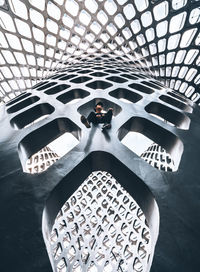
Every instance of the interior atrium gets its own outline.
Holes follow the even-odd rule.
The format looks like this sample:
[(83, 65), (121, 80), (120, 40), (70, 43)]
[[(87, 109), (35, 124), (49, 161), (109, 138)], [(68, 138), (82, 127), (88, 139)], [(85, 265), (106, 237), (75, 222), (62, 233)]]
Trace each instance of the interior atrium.
[[(33, 272), (191, 272), (199, 270), (200, 217), (199, 166), (200, 108), (200, 51), (200, 0), (0, 0), (0, 198), (1, 234), (0, 253), (1, 257), (0, 271)], [(96, 112), (99, 104), (103, 103), (103, 117), (112, 112), (112, 122), (87, 123), (91, 112)]]

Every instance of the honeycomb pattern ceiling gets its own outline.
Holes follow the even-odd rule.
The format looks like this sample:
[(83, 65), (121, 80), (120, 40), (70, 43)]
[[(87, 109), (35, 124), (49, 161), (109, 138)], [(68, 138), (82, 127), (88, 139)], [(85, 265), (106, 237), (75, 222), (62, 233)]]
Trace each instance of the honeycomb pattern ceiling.
[(200, 105), (200, 93), (199, 89), (200, 79), (199, 71), (200, 59), (199, 53), (200, 37), (199, 29), (200, 15), (200, 4), (198, 0), (134, 0), (130, 1), (126, 0), (37, 0), (0, 0), (0, 95), (1, 103), (6, 102), (23, 92), (29, 89), (42, 78), (49, 76), (57, 70), (64, 67), (87, 54), (106, 53), (117, 55), (131, 61), (138, 68), (159, 79), (167, 86), (183, 94)]

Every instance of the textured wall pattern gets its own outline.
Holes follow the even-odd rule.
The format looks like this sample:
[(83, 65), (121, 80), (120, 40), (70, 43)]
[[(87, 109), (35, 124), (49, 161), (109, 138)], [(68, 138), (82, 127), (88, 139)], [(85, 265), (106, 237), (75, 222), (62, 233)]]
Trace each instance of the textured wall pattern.
[(59, 159), (59, 156), (49, 148), (47, 147), (44, 148), (32, 156), (31, 157), (31, 158), (27, 160), (26, 167), (26, 172), (33, 174), (42, 172), (44, 171), (53, 164)]
[(146, 271), (150, 253), (150, 242), (151, 244), (149, 229), (143, 213), (138, 205), (134, 200), (109, 173), (101, 171), (91, 172), (91, 174), (65, 203), (56, 218), (51, 235), (51, 247), (54, 260), (55, 271), (60, 272), (74, 271), (75, 272), (85, 271), (92, 272), (102, 271), (106, 272), (127, 271)]
[(199, 1), (189, 0), (174, 0), (170, 1), (144, 0), (104, 0), (100, 1), (90, 0), (81, 1), (71, 0), (38, 1), (30, 0), (5, 0), (0, 7), (0, 94), (2, 101), (6, 102), (20, 93), (29, 89), (40, 79), (49, 75), (80, 57), (84, 57), (84, 53), (112, 53), (130, 60), (141, 69), (147, 71), (151, 76), (161, 78), (163, 83), (194, 101), (199, 102), (199, 91), (198, 87), (200, 82), (199, 69), (200, 58), (199, 53), (200, 36), (199, 31), (200, 12), (199, 7)]
[[(13, 128), (17, 130), (26, 129), (31, 129), (42, 124), (47, 124), (42, 128), (38, 129), (38, 136), (34, 136), (36, 142), (42, 133), (42, 129), (46, 135), (45, 129), (49, 126), (47, 122), (50, 118), (56, 122), (53, 117), (58, 110), (72, 109), (74, 115), (71, 119), (72, 123), (75, 116), (80, 118), (80, 114), (87, 116), (97, 102), (98, 101), (103, 101), (105, 110), (112, 106), (114, 114), (113, 121), (121, 114), (121, 118), (127, 109), (136, 111), (136, 118), (130, 119), (123, 123), (119, 131), (119, 138), (121, 142), (128, 132), (136, 132), (149, 138), (156, 144), (158, 149), (162, 147), (163, 155), (157, 158), (158, 165), (147, 159), (147, 153), (144, 157), (144, 153), (150, 146), (144, 151), (142, 157), (153, 166), (166, 171), (176, 171), (178, 167), (183, 150), (182, 146), (179, 153), (175, 152), (182, 144), (179, 138), (164, 128), (171, 130), (174, 128), (181, 130), (188, 130), (190, 125), (190, 119), (186, 114), (192, 112), (192, 103), (183, 97), (172, 92), (157, 81), (153, 81), (150, 77), (140, 73), (132, 64), (124, 62), (124, 58), (114, 57), (106, 54), (97, 56), (89, 55), (87, 61), (81, 61), (75, 65), (71, 65), (36, 85), (32, 88), (31, 93), (25, 93), (7, 103), (7, 111), (11, 117), (11, 124)], [(49, 141), (61, 136), (67, 131), (70, 131), (70, 128), (61, 129), (61, 125), (58, 124), (58, 128), (54, 129), (52, 124), (55, 134), (50, 137)], [(130, 143), (134, 146), (134, 137), (122, 142), (132, 150)], [(162, 124), (163, 129), (155, 126), (148, 118)], [(29, 144), (31, 149), (33, 132), (23, 140), (21, 145), (29, 136)], [(41, 169), (47, 169), (43, 160)], [(46, 145), (40, 146), (40, 149), (44, 148), (50, 143), (46, 141)], [(34, 168), (34, 159), (31, 158), (32, 168)], [(157, 150), (151, 156), (157, 157)], [(38, 158), (42, 155), (37, 156), (37, 149), (34, 156)], [(169, 147), (171, 145), (172, 140), (173, 150)], [(68, 143), (63, 141), (63, 146)], [(139, 144), (142, 145), (142, 138)], [(73, 139), (67, 139), (68, 142)], [(53, 150), (55, 154), (57, 150)], [(51, 96), (52, 102), (49, 99)]]
[[(143, 251), (136, 252), (137, 256), (129, 259), (125, 257), (125, 265), (130, 260), (131, 266), (138, 259), (146, 271), (194, 271), (199, 265), (199, 234), (197, 230), (200, 224), (197, 216), (200, 207), (199, 198), (199, 137), (200, 133), (199, 122), (199, 107), (193, 102), (168, 88), (141, 71), (131, 61), (113, 54), (96, 54), (86, 55), (53, 74), (31, 88), (31, 91), (24, 93), (0, 107), (0, 119), (2, 130), (0, 136), (0, 149), (2, 153), (0, 157), (0, 212), (3, 219), (0, 226), (2, 234), (0, 271), (6, 272), (9, 263), (10, 270), (27, 272), (27, 266), (30, 272), (40, 271), (49, 272), (52, 268), (56, 271), (58, 263), (61, 269), (67, 270), (66, 266), (72, 265), (69, 260), (75, 255), (74, 259), (79, 260), (72, 249), (69, 256), (63, 255), (67, 248), (61, 246), (63, 235), (62, 224), (54, 226), (56, 216), (63, 206), (74, 194), (90, 174), (97, 171), (109, 173), (136, 202), (144, 214), (149, 227), (150, 241), (148, 245), (150, 251), (143, 247), (147, 255), (143, 260)], [(53, 141), (65, 135), (65, 132), (77, 139), (77, 143), (45, 171), (32, 175), (24, 172), (28, 160)], [(171, 157), (175, 171), (168, 173), (172, 169), (153, 167), (136, 154), (129, 144), (138, 145), (135, 141), (125, 142), (125, 138), (135, 133), (148, 138), (158, 146), (162, 147)], [(80, 121), (81, 114), (87, 116), (98, 101), (103, 101), (105, 110), (113, 106), (112, 129), (102, 132), (100, 124), (87, 129)], [(140, 232), (139, 241), (145, 244)], [(141, 269), (138, 261), (134, 269)], [(71, 143), (68, 139), (62, 148)], [(57, 236), (51, 229), (60, 231)], [(75, 244), (77, 253), (77, 244), (70, 240), (71, 245)], [(134, 232), (134, 223), (130, 225)], [(46, 252), (49, 252), (50, 262)], [(123, 223), (127, 224), (128, 217)], [(77, 230), (72, 228), (72, 232)]]
[(156, 168), (163, 171), (174, 171), (175, 169), (174, 164), (169, 154), (165, 152), (165, 150), (156, 144), (152, 144), (145, 152), (141, 154), (141, 157), (147, 162)]

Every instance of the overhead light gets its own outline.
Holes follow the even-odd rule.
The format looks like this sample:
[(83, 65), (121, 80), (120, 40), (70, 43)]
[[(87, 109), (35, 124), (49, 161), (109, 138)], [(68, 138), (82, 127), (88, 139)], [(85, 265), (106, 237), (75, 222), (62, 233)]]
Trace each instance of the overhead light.
[(0, 6), (3, 6), (5, 4), (5, 0), (0, 0)]

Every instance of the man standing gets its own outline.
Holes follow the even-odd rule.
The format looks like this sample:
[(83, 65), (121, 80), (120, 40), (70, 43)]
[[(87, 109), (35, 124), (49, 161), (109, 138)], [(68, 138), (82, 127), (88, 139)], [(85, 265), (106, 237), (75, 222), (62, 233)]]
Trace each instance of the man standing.
[(101, 123), (103, 123), (104, 124), (102, 128), (102, 130), (106, 129), (110, 129), (111, 127), (111, 121), (113, 113), (113, 109), (111, 108), (105, 113), (103, 113), (103, 104), (102, 102), (98, 102), (95, 106), (95, 111), (91, 112), (90, 113), (86, 119), (86, 117), (82, 115), (81, 118), (81, 122), (88, 128), (92, 127), (91, 126), (90, 123), (96, 124)]

